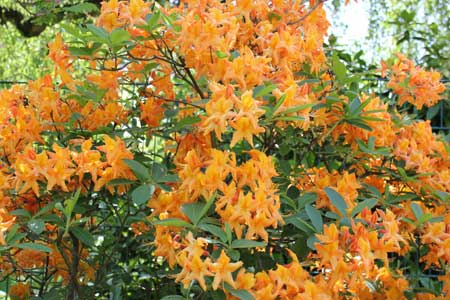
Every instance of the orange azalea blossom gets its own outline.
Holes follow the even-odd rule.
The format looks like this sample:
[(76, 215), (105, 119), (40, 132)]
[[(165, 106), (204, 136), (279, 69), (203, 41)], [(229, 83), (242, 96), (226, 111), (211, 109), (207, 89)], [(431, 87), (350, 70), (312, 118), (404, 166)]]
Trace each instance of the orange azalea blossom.
[(217, 290), (221, 282), (225, 282), (229, 284), (234, 288), (236, 287), (235, 283), (232, 276), (232, 273), (241, 267), (243, 263), (242, 262), (232, 263), (231, 264), (230, 259), (225, 253), (223, 249), (218, 259), (214, 263), (210, 263), (209, 269), (214, 275), (214, 279), (212, 285), (213, 290)]
[(10, 296), (12, 300), (27, 300), (30, 298), (31, 294), (30, 284), (29, 282), (25, 283), (19, 282), (13, 285), (12, 285), (9, 291), (9, 296)]
[[(107, 167), (99, 173), (99, 178), (95, 184), (94, 189), (98, 191), (102, 187), (108, 182), (114, 179), (119, 178), (124, 178), (133, 179), (135, 178), (129, 167), (125, 164), (124, 159), (133, 159), (133, 154), (126, 148), (125, 144), (121, 139), (117, 137), (113, 139), (106, 135), (104, 138), (105, 145), (96, 147), (102, 152), (105, 153), (107, 165)], [(125, 191), (125, 186), (121, 185), (120, 184), (119, 189), (120, 193)], [(112, 193), (114, 189), (113, 185), (106, 188)]]
[(419, 174), (427, 174), (419, 177), (417, 182), (412, 182), (411, 185), (419, 188), (439, 190), (447, 192), (450, 192), (450, 162), (444, 142), (440, 140), (432, 133), (430, 121), (419, 121), (400, 129), (394, 145), (394, 154), (399, 158), (405, 161), (405, 169), (413, 170)]
[(173, 235), (173, 230), (166, 226), (156, 226), (154, 244), (156, 248), (153, 254), (156, 257), (164, 257), (167, 261), (170, 267), (173, 268), (177, 262), (177, 251), (180, 247), (180, 243), (176, 241)]
[(9, 215), (7, 211), (3, 208), (0, 208), (0, 245), (5, 245), (6, 243), (4, 238), (5, 238), (4, 234), (15, 222), (15, 217)]
[(132, 26), (145, 24), (145, 18), (150, 12), (150, 8), (149, 10), (150, 3), (142, 0), (138, 0), (122, 1), (113, 0), (111, 1), (106, 1), (102, 2), (101, 13), (97, 20), (97, 25), (101, 27), (110, 32), (125, 25)]
[(397, 61), (388, 68), (384, 62), (382, 66), (382, 74), (386, 73), (386, 69), (389, 69), (390, 73), (390, 79), (387, 86), (393, 89), (393, 92), (399, 96), (399, 105), (408, 102), (414, 105), (420, 110), (424, 105), (428, 107), (432, 106), (438, 102), (442, 98), (441, 94), (445, 91), (445, 86), (440, 81), (441, 77), (440, 73), (432, 71), (428, 72), (419, 67), (415, 66), (413, 62), (405, 57), (403, 54), (397, 53)]
[(202, 288), (203, 290), (207, 290), (207, 288), (205, 280), (205, 276), (213, 276), (213, 272), (209, 271), (208, 267), (211, 263), (209, 256), (205, 259), (202, 258), (205, 252), (205, 247), (207, 243), (204, 239), (200, 238), (195, 239), (190, 231), (183, 242), (184, 249), (177, 253), (176, 257), (176, 261), (179, 266), (182, 267), (182, 271), (178, 274), (176, 278), (176, 282), (182, 282), (186, 289), (192, 281), (196, 280)]
[(253, 135), (256, 135), (265, 131), (264, 128), (258, 125), (258, 119), (264, 112), (262, 109), (258, 108), (258, 103), (253, 99), (250, 91), (246, 91), (241, 97), (235, 105), (238, 111), (230, 122), (230, 124), (235, 130), (229, 147), (234, 147), (235, 144), (243, 139), (247, 140), (247, 141), (253, 148)]

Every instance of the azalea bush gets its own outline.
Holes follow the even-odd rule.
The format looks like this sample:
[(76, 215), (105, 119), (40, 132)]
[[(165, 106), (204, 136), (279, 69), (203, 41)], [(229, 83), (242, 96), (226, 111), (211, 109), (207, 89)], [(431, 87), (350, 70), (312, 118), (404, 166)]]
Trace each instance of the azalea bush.
[(0, 91), (0, 159), (0, 273), (12, 299), (418, 299), (450, 299), (450, 165), (448, 141), (432, 132), (429, 121), (416, 120), (398, 111), (395, 103), (429, 107), (445, 99), (445, 88), (438, 73), (424, 70), (402, 55), (380, 64), (379, 75), (387, 77), (391, 93), (383, 98), (364, 85), (360, 74), (351, 74), (336, 53), (325, 45), (328, 23), (322, 1), (183, 1), (175, 7), (140, 0), (122, 1), (105, 1), (95, 24), (63, 27), (70, 38), (63, 40), (60, 34), (49, 45), (49, 56), (54, 64), (54, 71), (38, 80)]

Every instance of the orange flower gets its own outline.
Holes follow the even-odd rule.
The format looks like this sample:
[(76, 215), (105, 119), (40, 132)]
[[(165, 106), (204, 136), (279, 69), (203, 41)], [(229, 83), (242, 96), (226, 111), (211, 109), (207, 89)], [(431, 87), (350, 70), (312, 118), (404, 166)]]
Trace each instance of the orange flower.
[(235, 289), (236, 286), (231, 273), (235, 271), (241, 267), (243, 263), (241, 262), (234, 263), (230, 263), (229, 257), (225, 253), (223, 249), (221, 254), (217, 260), (209, 265), (209, 269), (214, 275), (214, 279), (212, 284), (212, 288), (216, 291), (220, 283), (225, 282), (229, 284)]
[(28, 300), (31, 295), (30, 284), (29, 282), (25, 283), (19, 282), (15, 284), (10, 288), (9, 294), (12, 300)]
[[(428, 107), (432, 106), (442, 98), (441, 94), (445, 91), (445, 86), (440, 81), (441, 76), (440, 73), (432, 71), (426, 71), (419, 67), (415, 66), (413, 62), (407, 59), (404, 55), (397, 53), (397, 61), (390, 67), (391, 77), (387, 85), (388, 87), (393, 89), (394, 93), (399, 96), (399, 105), (408, 102), (414, 105), (419, 109), (424, 105)], [(386, 69), (383, 65), (382, 71)]]
[(4, 208), (0, 208), (0, 245), (5, 245), (6, 243), (4, 237), (5, 232), (15, 223), (15, 217), (9, 215), (5, 209)]

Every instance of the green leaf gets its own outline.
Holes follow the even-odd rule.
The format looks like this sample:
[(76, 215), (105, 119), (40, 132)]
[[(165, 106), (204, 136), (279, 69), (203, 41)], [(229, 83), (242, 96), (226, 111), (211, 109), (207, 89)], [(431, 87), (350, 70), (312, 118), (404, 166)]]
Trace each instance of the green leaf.
[(68, 47), (68, 49), (71, 55), (78, 56), (89, 56), (93, 54), (93, 50), (91, 48), (83, 47)]
[(110, 36), (111, 41), (113, 46), (121, 45), (125, 42), (131, 39), (131, 36), (127, 30), (123, 29), (116, 29), (114, 30), (113, 30)]
[(71, 228), (70, 226), (70, 232), (79, 240), (84, 244), (90, 247), (92, 247), (95, 245), (95, 241), (94, 238), (90, 232), (80, 227), (76, 226), (72, 226)]
[(419, 221), (422, 217), (424, 214), (424, 213), (421, 207), (416, 203), (412, 203), (411, 206), (411, 208), (417, 221)]
[(73, 24), (67, 24), (61, 23), (60, 25), (66, 32), (75, 37), (81, 37), (81, 35), (80, 28), (72, 25)]
[(28, 228), (33, 232), (38, 235), (42, 233), (43, 232), (45, 227), (45, 223), (43, 220), (37, 219), (31, 219), (27, 224)]
[(316, 232), (315, 228), (310, 224), (304, 220), (302, 218), (299, 214), (296, 214), (296, 215), (285, 218), (285, 222), (293, 225), (304, 232), (308, 234), (312, 234)]
[(109, 40), (109, 33), (104, 29), (96, 26), (92, 24), (85, 25), (89, 31), (94, 34), (94, 36), (98, 37), (101, 42), (107, 43)]
[(298, 199), (298, 207), (299, 209), (303, 208), (306, 204), (314, 202), (317, 200), (317, 195), (318, 194), (309, 192), (301, 195)]
[(92, 3), (81, 3), (68, 7), (63, 7), (63, 10), (75, 13), (81, 13), (98, 12), (99, 10), (97, 6)]
[[(433, 119), (439, 112), (441, 108), (441, 103), (439, 103), (429, 108), (426, 115), (426, 118), (429, 120)], [(443, 110), (443, 107), (442, 108)]]
[(20, 244), (12, 245), (13, 246), (22, 249), (29, 249), (38, 251), (47, 252), (49, 253), (52, 252), (52, 249), (42, 244), (36, 243), (18, 243)]
[(333, 67), (332, 66), (333, 71), (336, 75), (337, 80), (341, 82), (344, 82), (346, 78), (346, 75), (347, 71), (345, 66), (340, 60), (336, 54), (334, 54), (332, 59)]
[(132, 191), (131, 196), (133, 203), (137, 205), (137, 206), (141, 206), (143, 204), (148, 202), (148, 201), (152, 196), (155, 190), (155, 189), (154, 185), (148, 184), (143, 184)]
[(123, 299), (122, 294), (122, 283), (118, 282), (120, 283), (115, 284), (111, 289), (112, 299), (110, 298), (112, 300), (119, 300)]
[(150, 173), (152, 178), (157, 182), (159, 182), (159, 179), (163, 178), (166, 176), (167, 170), (166, 166), (162, 164), (158, 163), (153, 163), (150, 168), (151, 172)]
[(226, 223), (225, 224), (225, 230), (227, 238), (227, 241), (230, 242), (232, 241), (232, 233), (231, 228), (228, 222)]
[(206, 215), (213, 204), (216, 196), (215, 192), (212, 197), (205, 203), (200, 213), (200, 218), (199, 220), (205, 216)]
[(252, 240), (241, 239), (239, 240), (234, 240), (231, 244), (231, 248), (237, 249), (238, 248), (248, 248), (261, 247), (265, 247), (267, 243), (263, 242), (254, 241)]
[(328, 187), (327, 187), (324, 189), (328, 197), (332, 203), (344, 217), (345, 216), (347, 215), (347, 205), (345, 201), (340, 194), (333, 189)]
[(300, 121), (304, 121), (305, 119), (304, 117), (298, 116), (278, 116), (273, 120), (280, 121), (288, 121), (286, 122), (293, 121), (291, 122)]
[(420, 226), (425, 223), (428, 222), (433, 219), (433, 215), (430, 213), (424, 213), (418, 221), (418, 226)]
[(357, 127), (364, 129), (368, 131), (372, 131), (373, 129), (368, 125), (360, 118), (348, 118), (344, 120), (345, 122), (354, 126)]
[(313, 249), (311, 250), (316, 250), (315, 247), (315, 243), (318, 243), (319, 241), (315, 235), (310, 235), (312, 236), (309, 236), (307, 240), (307, 244), (308, 248)]
[(158, 220), (153, 222), (154, 225), (162, 226), (166, 226), (183, 227), (192, 228), (192, 224), (189, 223), (183, 220), (176, 218), (167, 218), (169, 219)]
[(152, 16), (148, 19), (147, 26), (148, 31), (151, 32), (157, 27), (160, 16), (160, 11), (155, 9), (151, 15)]
[(349, 113), (352, 115), (354, 115), (360, 112), (361, 103), (359, 97), (355, 97), (351, 102), (349, 105)]
[(217, 50), (216, 49), (216, 53), (215, 51), (217, 57), (221, 59), (226, 58), (229, 56), (225, 53), (221, 51)]
[(321, 83), (321, 80), (317, 79), (305, 79), (307, 80), (303, 80), (297, 83), (298, 86), (303, 86), (305, 84), (310, 84)]
[(202, 223), (198, 225), (199, 228), (210, 233), (219, 238), (222, 242), (226, 243), (227, 241), (227, 236), (224, 230), (218, 226), (210, 224), (208, 224)]
[(8, 214), (12, 215), (24, 217), (29, 218), (31, 218), (31, 214), (28, 210), (22, 209), (17, 209), (12, 211)]
[(281, 106), (284, 102), (287, 96), (286, 94), (283, 94), (280, 98), (276, 103), (273, 109), (273, 113), (276, 113), (277, 111)]
[(255, 300), (252, 294), (246, 290), (242, 290), (242, 289), (239, 290), (235, 289), (228, 284), (229, 283), (224, 283), (224, 286), (227, 291), (234, 296), (237, 297), (242, 300)]
[(40, 216), (45, 214), (50, 211), (56, 206), (54, 205), (58, 202), (52, 201), (54, 202), (51, 202), (42, 208), (36, 213), (34, 217)]
[(202, 217), (201, 213), (205, 204), (198, 202), (195, 203), (190, 203), (182, 205), (181, 210), (191, 221), (196, 226)]
[(108, 182), (107, 185), (112, 186), (128, 184), (132, 184), (136, 182), (135, 181), (127, 179), (121, 178), (117, 178)]
[(186, 117), (177, 122), (173, 130), (176, 131), (184, 127), (193, 125), (201, 121), (201, 118), (198, 116), (190, 116)]
[(286, 194), (287, 196), (292, 199), (297, 199), (299, 197), (300, 193), (300, 192), (296, 186), (294, 185), (290, 185), (286, 192)]
[(70, 198), (64, 201), (65, 207), (63, 208), (63, 212), (65, 215), (68, 223), (70, 221), (72, 213), (74, 209), (79, 198), (81, 192), (81, 188), (78, 188), (74, 195)]
[(287, 109), (280, 114), (285, 115), (296, 112), (309, 108), (315, 105), (316, 104), (309, 103), (307, 104), (301, 105), (289, 108), (290, 109)]
[(323, 222), (322, 217), (319, 211), (320, 210), (318, 210), (310, 205), (311, 204), (306, 204), (305, 209), (307, 213), (307, 214), (311, 221), (313, 225), (316, 230), (316, 232), (322, 232), (323, 228)]
[(26, 237), (28, 235), (25, 233), (17, 233), (17, 232), (14, 234), (9, 234), (8, 232), (8, 237), (6, 241), (8, 243), (6, 244), (12, 245)]
[(378, 200), (374, 198), (370, 198), (358, 203), (353, 209), (351, 213), (351, 217), (353, 217), (360, 213), (360, 212), (364, 210), (364, 208), (368, 208), (369, 210), (371, 209), (377, 204)]
[(182, 300), (186, 299), (182, 296), (178, 295), (170, 295), (166, 296), (160, 299), (163, 300)]
[[(6, 243), (8, 244), (12, 243), (11, 240), (15, 239), (15, 236), (17, 236), (17, 230), (19, 229), (20, 225), (17, 223), (15, 223), (8, 231), (6, 238)], [(26, 234), (23, 235), (26, 236)]]
[(136, 177), (141, 181), (144, 182), (150, 179), (150, 175), (147, 168), (142, 164), (139, 162), (134, 160), (124, 159), (123, 160), (130, 168), (133, 172)]
[(271, 93), (277, 86), (272, 83), (268, 82), (263, 85), (258, 86), (253, 89), (253, 98), (258, 98), (263, 97)]

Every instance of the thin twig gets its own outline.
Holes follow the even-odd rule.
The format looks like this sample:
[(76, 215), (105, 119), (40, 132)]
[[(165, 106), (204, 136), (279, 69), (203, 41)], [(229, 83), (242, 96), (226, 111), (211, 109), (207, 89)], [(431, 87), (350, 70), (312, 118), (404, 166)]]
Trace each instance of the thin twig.
[(319, 6), (327, 1), (328, 0), (319, 0), (319, 1), (315, 3), (305, 15), (295, 21), (288, 22), (287, 25), (294, 25), (303, 21), (316, 10)]

